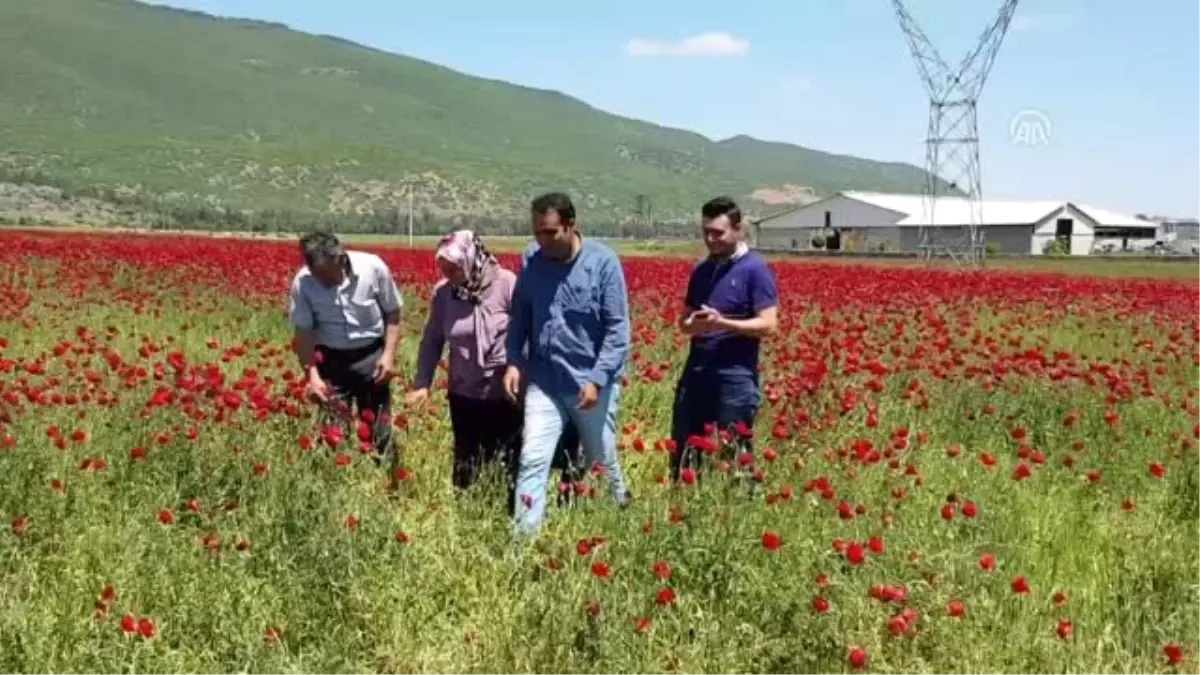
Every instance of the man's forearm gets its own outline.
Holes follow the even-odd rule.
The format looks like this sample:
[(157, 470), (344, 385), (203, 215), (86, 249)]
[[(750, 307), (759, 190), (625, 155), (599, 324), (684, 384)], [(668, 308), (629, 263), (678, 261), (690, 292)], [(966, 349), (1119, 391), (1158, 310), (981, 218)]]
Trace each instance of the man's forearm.
[(723, 328), (748, 337), (761, 338), (766, 337), (775, 332), (777, 325), (776, 321), (765, 317), (757, 316), (746, 319), (724, 319), (721, 324)]
[(504, 347), (505, 347), (507, 365), (521, 368), (525, 366), (524, 352), (526, 348), (530, 331), (527, 323), (522, 286), (522, 282), (518, 280), (511, 302), (510, 315)]
[(615, 374), (624, 363), (624, 358), (620, 355), (609, 354), (604, 356), (588, 374), (586, 379), (593, 384), (602, 389), (608, 386), (613, 382)]
[(528, 340), (528, 332), (520, 322), (521, 316), (514, 316), (509, 325), (505, 341), (506, 361), (507, 365), (524, 368), (526, 364), (525, 352)]
[(400, 336), (400, 330), (399, 313), (385, 317), (385, 323), (384, 354), (394, 359), (398, 347)]
[(624, 364), (628, 355), (629, 339), (629, 324), (625, 316), (619, 314), (613, 323), (607, 329), (594, 367), (588, 376), (588, 380), (600, 388), (608, 387), (616, 373)]
[(630, 340), (630, 324), (627, 289), (619, 262), (614, 259), (601, 275), (601, 283), (603, 290), (600, 312), (601, 320), (604, 325), (604, 334), (595, 365), (588, 379), (600, 388), (607, 387), (626, 361)]
[(295, 349), (302, 371), (307, 378), (313, 373), (316, 367), (315, 352), (315, 337), (313, 331), (303, 330), (296, 330), (295, 337)]

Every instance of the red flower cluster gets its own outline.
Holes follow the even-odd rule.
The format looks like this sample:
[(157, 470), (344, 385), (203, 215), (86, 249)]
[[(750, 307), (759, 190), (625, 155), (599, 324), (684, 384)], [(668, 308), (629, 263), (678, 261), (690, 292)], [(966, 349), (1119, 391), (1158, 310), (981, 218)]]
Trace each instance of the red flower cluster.
[[(1086, 644), (1100, 634), (1089, 613), (1102, 594), (1036, 560), (1047, 540), (1025, 536), (1021, 526), (1053, 508), (1078, 507), (1105, 524), (1088, 537), (1141, 528), (1136, 542), (1155, 541), (1144, 529), (1181, 521), (1159, 516), (1191, 488), (1197, 462), (1200, 332), (1196, 284), (996, 271), (972, 273), (914, 268), (775, 263), (781, 292), (781, 330), (764, 347), (759, 424), (708, 428), (686, 440), (712, 472), (681, 471), (682, 490), (660, 490), (675, 443), (670, 436), (671, 387), (688, 344), (673, 328), (690, 262), (685, 259), (628, 257), (624, 264), (631, 305), (631, 348), (617, 439), (645, 508), (628, 524), (595, 510), (604, 533), (548, 543), (536, 575), (554, 579), (529, 597), (577, 583), (588, 637), (613, 615), (650, 650), (702, 644), (679, 632), (680, 621), (712, 597), (711, 581), (732, 575), (770, 588), (759, 596), (764, 621), (774, 621), (807, 601), (801, 618), (831, 630), (866, 625), (840, 637), (829, 668), (953, 668), (927, 640), (944, 626), (967, 635), (996, 602), (1007, 603), (1005, 621), (1036, 622), (1038, 634)], [(293, 243), (165, 236), (64, 236), (17, 232), (0, 251), (0, 384), (0, 455), (38, 490), (6, 500), (15, 555), (42, 555), (56, 548), (64, 510), (151, 494), (132, 511), (157, 546), (183, 542), (186, 554), (220, 565), (283, 559), (320, 548), (298, 538), (341, 535), (327, 545), (351, 547), (356, 555), (428, 561), (405, 529), (374, 527), (394, 516), (409, 525), (455, 507), (436, 494), (439, 468), (392, 467), (362, 482), (376, 467), (358, 452), (370, 444), (372, 416), (325, 424), (306, 402), (281, 304), (299, 259)], [(437, 271), (426, 251), (376, 247), (407, 293), (404, 340), (417, 334)], [(443, 461), (428, 439), (449, 437), (444, 407), (432, 403), (382, 421), (404, 432), (415, 463)], [(305, 480), (319, 480), (332, 497), (308, 534), (282, 514)], [(116, 608), (117, 591), (106, 584), (94, 604), (97, 619), (119, 618), (121, 632), (150, 639), (159, 631), (152, 619)], [(596, 471), (562, 488), (565, 495), (590, 501), (606, 478)], [(1155, 641), (1150, 652), (1174, 665), (1189, 659), (1187, 646)], [(1156, 616), (1185, 617), (1185, 600), (1163, 596)], [(188, 638), (178, 616), (161, 616), (182, 649)], [(269, 646), (282, 642), (282, 628), (269, 624), (260, 637)], [(487, 637), (464, 627), (464, 643), (479, 650)], [(394, 501), (370, 501), (382, 477)], [(902, 642), (920, 633), (921, 662)], [(562, 525), (572, 529), (594, 514), (586, 508)], [(1182, 620), (1163, 631), (1182, 636), (1195, 626)], [(276, 619), (290, 627), (310, 623), (284, 613)], [(122, 581), (122, 596), (144, 596)], [(733, 448), (754, 439), (755, 454)], [(303, 598), (285, 608), (303, 616)], [(1127, 546), (1096, 547), (1098, 557)]]

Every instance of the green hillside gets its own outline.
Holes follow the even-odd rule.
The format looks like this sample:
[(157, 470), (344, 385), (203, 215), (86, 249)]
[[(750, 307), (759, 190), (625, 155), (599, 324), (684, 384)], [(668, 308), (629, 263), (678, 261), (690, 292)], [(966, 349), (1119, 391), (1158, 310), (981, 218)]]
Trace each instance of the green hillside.
[(0, 4), (0, 179), (32, 178), (76, 192), (208, 217), (224, 208), (281, 214), (393, 215), (406, 194), (405, 180), (413, 181), (417, 216), (423, 222), (460, 214), (515, 221), (534, 192), (550, 188), (570, 190), (593, 221), (634, 220), (643, 203), (655, 220), (692, 219), (699, 201), (718, 192), (743, 196), (791, 185), (827, 192), (839, 189), (919, 190), (924, 173), (909, 165), (877, 162), (740, 137), (715, 143), (697, 134), (608, 114), (562, 94), (464, 75), (441, 66), (263, 22), (220, 18), (125, 0), (16, 0)]

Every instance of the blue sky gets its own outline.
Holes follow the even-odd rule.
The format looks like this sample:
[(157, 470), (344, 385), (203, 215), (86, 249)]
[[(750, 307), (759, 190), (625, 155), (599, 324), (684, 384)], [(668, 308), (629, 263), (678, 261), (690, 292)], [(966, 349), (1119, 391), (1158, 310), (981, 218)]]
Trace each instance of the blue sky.
[[(163, 3), (227, 15), (280, 21), (300, 30), (337, 35), (372, 46), (436, 62), (468, 73), (562, 91), (605, 110), (720, 138), (740, 134), (872, 158), (923, 164), (927, 101), (888, 0), (610, 0), (596, 3), (561, 0), (438, 0), (430, 3), (405, 0), (169, 0)], [(984, 195), (993, 198), (1067, 199), (1121, 211), (1200, 216), (1200, 61), (1197, 50), (1200, 4), (1193, 0), (1023, 0), (980, 101), (979, 121)], [(910, 9), (947, 61), (957, 63), (1000, 6), (999, 0), (909, 0)], [(1013, 141), (1014, 117), (1049, 131), (1043, 144), (1024, 144)]]

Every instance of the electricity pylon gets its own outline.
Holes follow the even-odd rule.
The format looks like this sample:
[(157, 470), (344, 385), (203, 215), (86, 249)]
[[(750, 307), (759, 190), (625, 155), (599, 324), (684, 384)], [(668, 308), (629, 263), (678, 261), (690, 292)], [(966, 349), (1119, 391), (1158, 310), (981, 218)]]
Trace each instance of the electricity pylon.
[[(929, 117), (926, 140), (925, 183), (923, 194), (923, 219), (918, 228), (919, 253), (922, 259), (930, 260), (939, 255), (947, 255), (961, 266), (979, 266), (984, 258), (985, 248), (979, 229), (983, 220), (977, 113), (977, 106), (982, 90), (1015, 11), (1018, 0), (1005, 0), (994, 20), (981, 35), (976, 45), (955, 68), (950, 68), (912, 17), (902, 0), (892, 0), (899, 23), (909, 45), (929, 97)], [(940, 198), (964, 194), (961, 198), (968, 200), (968, 223), (946, 223), (951, 226), (966, 226), (966, 233), (947, 234), (937, 223), (935, 209)]]

